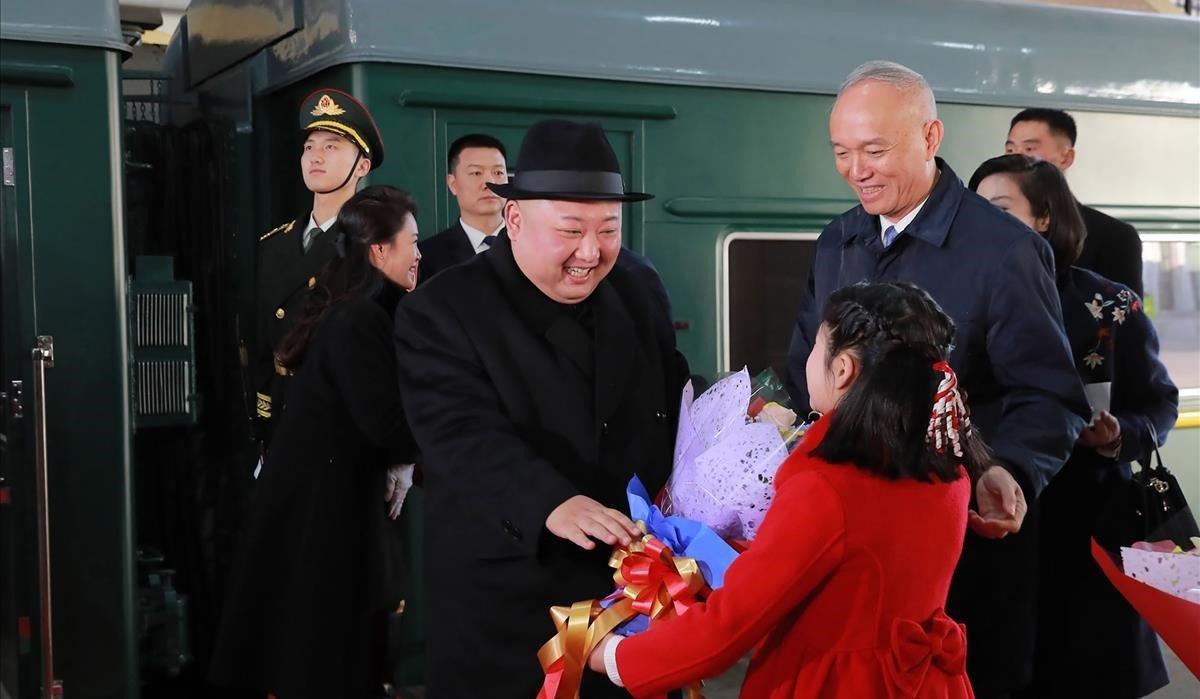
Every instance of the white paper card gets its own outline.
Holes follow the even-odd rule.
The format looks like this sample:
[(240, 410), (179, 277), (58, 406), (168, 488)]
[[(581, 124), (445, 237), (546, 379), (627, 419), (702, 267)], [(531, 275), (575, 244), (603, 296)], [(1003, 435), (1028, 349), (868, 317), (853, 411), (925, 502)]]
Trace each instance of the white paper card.
[(1084, 386), (1086, 396), (1092, 409), (1093, 417), (1098, 416), (1101, 411), (1111, 412), (1111, 382), (1101, 382), (1097, 383), (1089, 383)]

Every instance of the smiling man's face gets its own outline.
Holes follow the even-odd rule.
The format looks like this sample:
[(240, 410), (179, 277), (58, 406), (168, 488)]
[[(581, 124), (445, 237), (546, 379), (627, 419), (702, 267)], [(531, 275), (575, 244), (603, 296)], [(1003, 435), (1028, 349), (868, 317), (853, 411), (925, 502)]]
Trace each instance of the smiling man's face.
[(505, 209), (505, 220), (514, 258), (524, 275), (547, 296), (556, 302), (570, 304), (586, 300), (611, 270), (620, 252), (622, 203), (615, 201), (577, 201), (524, 200), (509, 202)]
[(882, 215), (892, 220), (898, 220), (915, 208), (930, 193), (936, 174), (935, 156), (941, 141), (942, 125), (931, 112), (929, 98), (917, 90), (906, 92), (888, 83), (869, 79), (847, 88), (837, 100), (830, 118), (830, 137), (837, 170), (854, 191), (864, 209), (871, 215)]

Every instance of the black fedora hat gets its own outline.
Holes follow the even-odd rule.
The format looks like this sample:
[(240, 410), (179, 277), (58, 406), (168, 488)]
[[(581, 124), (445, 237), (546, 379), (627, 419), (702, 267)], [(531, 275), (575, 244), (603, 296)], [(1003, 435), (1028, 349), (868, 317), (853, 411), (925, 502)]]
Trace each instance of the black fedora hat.
[(517, 200), (540, 199), (561, 200), (610, 200), (632, 202), (648, 200), (654, 195), (625, 191), (617, 158), (601, 126), (595, 123), (582, 124), (564, 120), (544, 120), (530, 127), (522, 142), (514, 177), (506, 184), (488, 183), (488, 187), (503, 198)]
[(346, 92), (331, 88), (322, 88), (311, 93), (301, 101), (299, 120), (301, 131), (325, 130), (343, 136), (355, 144), (370, 162), (372, 171), (383, 163), (384, 151), (382, 136), (369, 111), (363, 104)]

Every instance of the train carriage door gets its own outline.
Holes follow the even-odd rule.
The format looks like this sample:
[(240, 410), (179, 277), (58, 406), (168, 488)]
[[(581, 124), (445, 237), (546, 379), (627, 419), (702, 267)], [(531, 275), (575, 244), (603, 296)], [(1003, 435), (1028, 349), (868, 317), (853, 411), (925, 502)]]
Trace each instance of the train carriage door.
[[(507, 163), (510, 176), (515, 172), (521, 142), (528, 127), (545, 118), (560, 118), (582, 122), (598, 122), (602, 125), (618, 159), (626, 189), (632, 191), (642, 191), (642, 121), (634, 119), (618, 119), (576, 114), (560, 115), (500, 112), (495, 111), (438, 110), (437, 115), (437, 153), (441, 156), (440, 167), (444, 179), (446, 165), (444, 157), (454, 139), (472, 133), (484, 133), (495, 137), (503, 143), (507, 151)], [(642, 252), (644, 215), (642, 203), (624, 206), (622, 239), (623, 246)], [(438, 191), (438, 230), (443, 229), (458, 219), (459, 213), (456, 200), (443, 185)]]
[(21, 305), (23, 280), (28, 280), (21, 267), (17, 209), (19, 159), (24, 139), (16, 137), (25, 130), (14, 122), (14, 116), (24, 115), (23, 99), (10, 99), (5, 94), (0, 100), (0, 150), (3, 155), (3, 178), (0, 184), (0, 697), (20, 699), (37, 695), (35, 637), (37, 622), (36, 575), (36, 532), (32, 525), (35, 518), (33, 471), (25, 412), (31, 397), (28, 347), (23, 353), (30, 315)]

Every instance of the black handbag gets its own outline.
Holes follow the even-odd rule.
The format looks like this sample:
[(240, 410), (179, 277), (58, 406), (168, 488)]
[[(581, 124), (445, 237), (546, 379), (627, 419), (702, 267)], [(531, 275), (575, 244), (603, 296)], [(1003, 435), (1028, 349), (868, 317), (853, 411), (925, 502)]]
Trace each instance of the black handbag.
[(1137, 461), (1141, 467), (1124, 486), (1110, 507), (1101, 530), (1097, 532), (1097, 540), (1107, 548), (1127, 546), (1137, 541), (1159, 541), (1170, 540), (1185, 550), (1193, 549), (1192, 537), (1200, 537), (1200, 529), (1176, 478), (1163, 464), (1157, 445), (1157, 438), (1151, 426), (1152, 455)]

